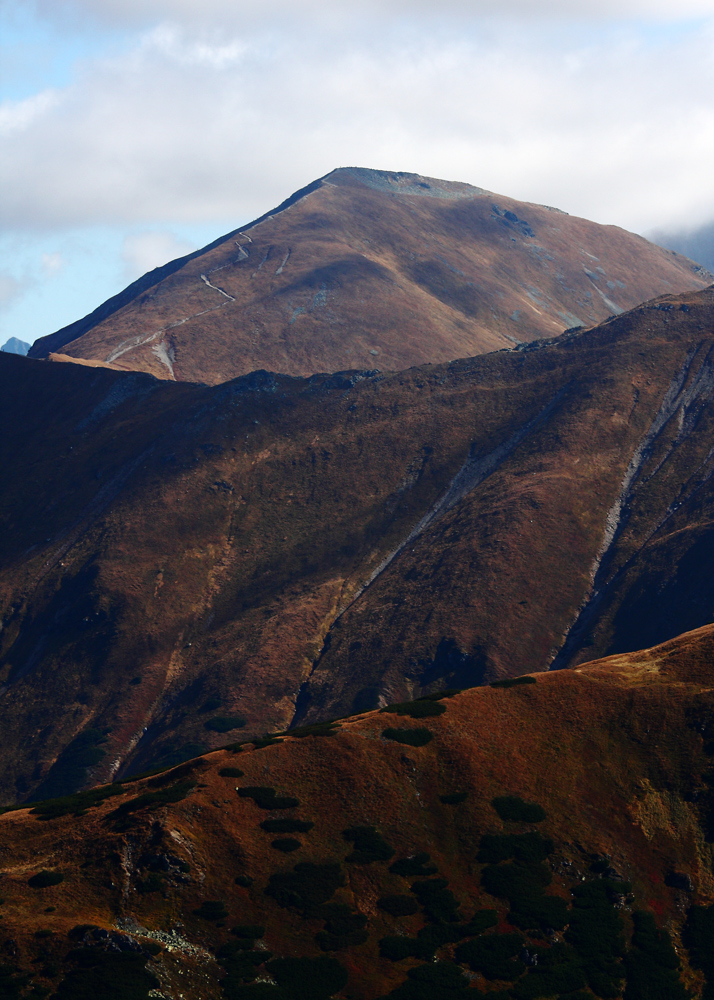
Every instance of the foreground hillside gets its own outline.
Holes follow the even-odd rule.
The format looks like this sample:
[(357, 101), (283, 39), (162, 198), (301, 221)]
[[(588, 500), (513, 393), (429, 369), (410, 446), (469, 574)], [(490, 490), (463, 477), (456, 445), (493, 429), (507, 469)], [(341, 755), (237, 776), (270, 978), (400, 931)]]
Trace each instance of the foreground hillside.
[(525, 1000), (529, 998), (671, 1000), (711, 995), (714, 984), (714, 916), (712, 754), (714, 750), (713, 625), (651, 650), (506, 684), (443, 695), (215, 752), (162, 774), (7, 813), (0, 819), (2, 995), (141, 1000), (149, 996), (190, 1000), (307, 1000), (392, 998), (396, 1000)]
[(467, 185), (404, 173), (348, 168), (336, 170), (293, 195), (278, 209), (196, 253), (151, 272), (89, 316), (35, 343), (30, 355), (83, 359), (151, 373), (160, 378), (216, 384), (260, 368), (299, 376), (355, 368), (401, 369), (429, 362), (444, 362), (559, 334), (567, 328), (592, 325), (656, 295), (700, 289), (713, 279), (702, 267), (616, 227), (598, 225), (543, 206), (526, 204)]
[(0, 355), (0, 414), (16, 430), (0, 443), (4, 479), (1, 488), (0, 632), (0, 790), (5, 803), (63, 794), (82, 786), (193, 756), (231, 739), (361, 711), (449, 687), (464, 687), (652, 645), (714, 619), (712, 472), (714, 468), (714, 291), (652, 302), (586, 332), (516, 350), (393, 374), (353, 372), (302, 379), (259, 373), (216, 387), (169, 383), (146, 376)]

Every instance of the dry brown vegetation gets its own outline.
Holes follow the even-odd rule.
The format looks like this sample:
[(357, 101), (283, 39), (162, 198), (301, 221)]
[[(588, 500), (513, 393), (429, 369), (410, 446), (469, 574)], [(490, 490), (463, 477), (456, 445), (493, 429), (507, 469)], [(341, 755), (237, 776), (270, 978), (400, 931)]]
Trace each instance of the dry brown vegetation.
[(299, 376), (355, 368), (397, 370), (429, 362), (444, 362), (555, 335), (577, 325), (591, 326), (656, 295), (702, 289), (712, 277), (693, 262), (614, 226), (603, 226), (538, 205), (524, 203), (463, 184), (383, 171), (339, 169), (287, 200), (286, 206), (180, 262), (150, 273), (85, 319), (37, 342), (30, 353), (37, 358), (54, 351), (55, 360), (87, 359), (178, 380), (219, 383), (260, 368)]
[(339, 375), (301, 379), (257, 373), (214, 388), (161, 382), (149, 376), (0, 356), (3, 426), (2, 465), (9, 470), (0, 499), (3, 551), (0, 565), (2, 726), (0, 760), (3, 801), (62, 794), (89, 783), (186, 758), (226, 742), (374, 707), (449, 686), (463, 687), (546, 668), (651, 645), (713, 619), (711, 507), (714, 292), (656, 300), (592, 330), (528, 348), (379, 376)]
[[(10, 961), (42, 987), (53, 990), (73, 966), (67, 956), (80, 937), (99, 950), (107, 944), (85, 927), (70, 936), (76, 925), (91, 925), (145, 946), (159, 941), (164, 951), (147, 961), (164, 997), (180, 993), (188, 1000), (220, 999), (224, 973), (213, 957), (237, 938), (261, 937), (274, 957), (319, 957), (322, 925), (354, 913), (366, 918), (366, 938), (340, 945), (333, 953), (350, 975), (341, 997), (373, 999), (396, 987), (420, 961), (380, 958), (380, 939), (440, 926), (423, 891), (416, 892), (420, 912), (392, 915), (378, 901), (410, 895), (411, 878), (391, 872), (394, 860), (424, 853), (455, 895), (461, 936), (524, 933), (508, 921), (508, 904), (487, 894), (480, 882), (485, 860), (478, 857), (483, 835), (492, 853), (500, 835), (539, 831), (521, 841), (545, 851), (552, 882), (545, 892), (570, 906), (576, 887), (615, 878), (630, 884), (615, 907), (629, 943), (633, 910), (647, 911), (671, 934), (681, 953), (683, 980), (698, 991), (704, 980), (689, 964), (680, 936), (688, 905), (713, 903), (710, 769), (714, 711), (711, 688), (714, 627), (706, 627), (656, 649), (537, 677), (536, 684), (471, 690), (445, 699), (446, 712), (423, 721), (435, 737), (426, 747), (407, 749), (380, 737), (385, 716), (376, 712), (343, 721), (334, 737), (290, 738), (262, 750), (217, 751), (174, 773), (123, 785), (123, 794), (89, 809), (85, 816), (44, 819), (22, 809), (0, 818), (3, 871), (0, 916), (3, 940), (12, 939)], [(285, 858), (270, 847), (271, 836), (260, 827), (266, 814), (250, 797), (237, 796), (235, 787), (264, 785), (267, 776), (278, 795), (295, 795), (301, 804), (279, 814), (316, 819), (298, 851)], [(333, 867), (324, 892), (338, 909), (306, 903), (291, 905), (270, 889), (275, 877), (301, 864)], [(505, 794), (540, 804), (547, 815), (536, 826), (502, 822), (491, 801)], [(395, 854), (368, 862), (348, 861), (355, 834), (347, 828), (373, 828)], [(41, 869), (62, 873), (62, 884), (36, 890), (27, 881)], [(536, 930), (526, 935), (526, 945), (544, 958), (554, 942)], [(470, 791), (457, 807), (442, 804), (439, 796), (455, 787)], [(180, 801), (136, 803), (181, 785)], [(500, 985), (475, 977), (469, 997)], [(237, 782), (219, 773), (238, 762), (246, 775)], [(454, 960), (454, 942), (436, 947), (440, 961)], [(689, 889), (670, 887), (672, 872), (689, 882)], [(317, 874), (307, 883), (320, 899)], [(499, 918), (494, 931), (488, 912), (495, 909)]]

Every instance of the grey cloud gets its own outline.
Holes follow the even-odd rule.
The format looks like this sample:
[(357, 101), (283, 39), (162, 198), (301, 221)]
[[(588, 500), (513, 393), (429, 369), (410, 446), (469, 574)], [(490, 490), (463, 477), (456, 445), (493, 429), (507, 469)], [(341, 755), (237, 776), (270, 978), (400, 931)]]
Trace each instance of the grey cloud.
[(329, 7), (321, 0), (199, 0), (100, 0), (35, 0), (36, 7), (45, 16), (54, 20), (89, 18), (101, 23), (143, 25), (155, 20), (168, 20), (181, 23), (192, 22), (208, 28), (213, 20), (218, 25), (242, 26), (259, 23), (273, 23), (277, 15), (290, 19), (313, 15), (321, 19), (355, 13), (361, 17), (370, 9), (381, 14), (415, 15), (452, 14), (471, 18), (486, 15), (529, 17), (539, 20), (548, 17), (571, 19), (627, 19), (641, 17), (651, 20), (672, 20), (714, 14), (713, 0), (439, 0), (439, 4), (431, 0), (331, 0)]
[(685, 230), (655, 230), (646, 234), (651, 240), (666, 248), (685, 255), (703, 265), (714, 274), (714, 222), (708, 222), (703, 225)]
[[(87, 65), (77, 83), (28, 108), (6, 104), (0, 118), (15, 123), (0, 164), (0, 182), (4, 191), (0, 221), (9, 228), (46, 228), (108, 223), (166, 226), (173, 222), (244, 221), (261, 213), (300, 186), (338, 165), (357, 165), (410, 170), (464, 181), (636, 229), (691, 219), (696, 211), (714, 216), (714, 96), (711, 28), (660, 47), (642, 45), (634, 35), (558, 38), (551, 31), (494, 24), (468, 32), (370, 31), (368, 23), (351, 35), (325, 26), (289, 32), (209, 33), (162, 25), (145, 34), (128, 54)], [(212, 0), (201, 5), (208, 19)]]

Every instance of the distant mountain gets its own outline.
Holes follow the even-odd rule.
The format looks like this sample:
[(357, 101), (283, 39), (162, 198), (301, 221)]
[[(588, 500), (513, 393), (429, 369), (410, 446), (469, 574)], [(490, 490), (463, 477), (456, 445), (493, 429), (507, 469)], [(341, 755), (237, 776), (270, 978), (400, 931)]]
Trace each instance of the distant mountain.
[(3, 992), (6, 997), (119, 998), (182, 997), (186, 1000), (328, 1000), (332, 996), (370, 1000), (589, 1000), (612, 997), (672, 1000), (711, 996), (714, 980), (714, 881), (711, 863), (714, 811), (711, 771), (714, 736), (714, 628), (709, 626), (652, 650), (588, 664), (578, 669), (411, 703), (213, 753), (144, 780), (109, 786), (1, 816)]
[(523, 203), (472, 186), (404, 173), (346, 168), (336, 170), (297, 192), (275, 210), (190, 255), (148, 273), (87, 317), (33, 344), (31, 357), (75, 358), (151, 373), (160, 378), (216, 384), (260, 368), (300, 376), (360, 367), (399, 370), (425, 363), (441, 363), (559, 334), (568, 327), (591, 326), (659, 294), (701, 289), (713, 280), (705, 268), (617, 227), (598, 225), (545, 206)]
[(464, 687), (651, 645), (714, 620), (714, 296), (711, 290), (649, 302), (593, 329), (488, 355), (386, 375), (367, 370), (301, 378), (258, 372), (213, 388), (159, 381), (150, 376), (0, 355), (0, 420), (18, 429), (0, 441), (1, 467), (13, 470), (0, 489), (0, 618), (0, 791), (4, 800), (62, 793), (84, 783), (186, 757), (235, 738), (368, 709), (449, 686)]
[(13, 337), (8, 339), (4, 345), (0, 347), (0, 351), (19, 355), (26, 356), (32, 345)]
[(706, 268), (714, 269), (714, 223), (710, 222), (701, 226), (684, 230), (657, 230), (647, 235), (652, 241), (665, 248), (684, 255), (698, 262)]

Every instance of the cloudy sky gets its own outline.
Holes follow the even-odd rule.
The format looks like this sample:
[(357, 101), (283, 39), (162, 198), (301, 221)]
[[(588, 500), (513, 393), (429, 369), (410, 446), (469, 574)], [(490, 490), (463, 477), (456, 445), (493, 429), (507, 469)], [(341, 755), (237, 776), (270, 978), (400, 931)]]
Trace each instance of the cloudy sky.
[(408, 171), (463, 181), (644, 233), (696, 229), (714, 220), (714, 0), (328, 0), (0, 0), (0, 343), (12, 335), (29, 342), (78, 318), (150, 268), (191, 250), (261, 214), (298, 188), (337, 166), (356, 165)]

